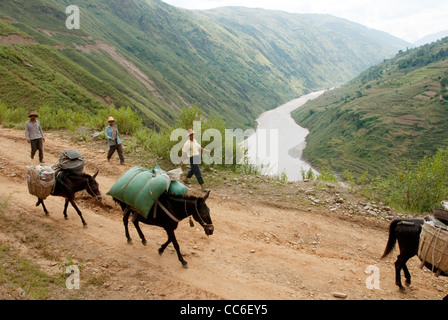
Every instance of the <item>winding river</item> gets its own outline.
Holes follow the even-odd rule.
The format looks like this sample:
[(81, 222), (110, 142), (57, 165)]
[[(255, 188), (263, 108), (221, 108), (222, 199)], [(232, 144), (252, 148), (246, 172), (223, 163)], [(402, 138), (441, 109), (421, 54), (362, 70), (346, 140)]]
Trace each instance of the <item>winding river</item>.
[(306, 145), (306, 137), (309, 132), (306, 128), (300, 127), (291, 116), (291, 112), (304, 105), (307, 101), (315, 99), (325, 92), (324, 90), (308, 94), (293, 100), (272, 110), (263, 113), (257, 120), (257, 126), (256, 133), (251, 136), (245, 141), (245, 145), (248, 149), (248, 155), (249, 162), (258, 166), (262, 169), (263, 174), (272, 175), (285, 175), (289, 181), (295, 181), (302, 180), (301, 170), (307, 171), (311, 168), (316, 173), (307, 162), (302, 159), (302, 153)]

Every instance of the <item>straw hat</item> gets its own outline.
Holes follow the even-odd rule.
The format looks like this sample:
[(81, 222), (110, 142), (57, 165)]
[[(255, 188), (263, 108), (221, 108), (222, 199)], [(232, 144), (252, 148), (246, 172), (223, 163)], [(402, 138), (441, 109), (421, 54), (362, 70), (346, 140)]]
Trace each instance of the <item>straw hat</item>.
[(29, 117), (35, 116), (37, 119), (38, 115), (34, 112), (35, 111), (31, 112), (30, 113), (28, 116)]
[(189, 135), (195, 134), (195, 131), (191, 130), (193, 129), (188, 129), (188, 132), (186, 136), (191, 136)]
[(111, 116), (110, 116), (107, 121), (108, 122), (113, 122), (116, 120)]

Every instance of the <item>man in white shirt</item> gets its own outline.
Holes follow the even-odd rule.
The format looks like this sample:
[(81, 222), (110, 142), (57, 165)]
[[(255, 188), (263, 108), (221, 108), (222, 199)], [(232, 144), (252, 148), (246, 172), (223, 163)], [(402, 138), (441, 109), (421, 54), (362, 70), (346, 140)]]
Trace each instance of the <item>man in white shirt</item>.
[(191, 128), (188, 131), (189, 140), (187, 140), (182, 149), (182, 156), (181, 167), (183, 167), (185, 158), (189, 158), (191, 167), (189, 171), (188, 171), (184, 180), (185, 183), (188, 183), (188, 179), (192, 177), (194, 173), (197, 180), (201, 187), (202, 191), (207, 191), (204, 186), (204, 181), (202, 177), (201, 171), (199, 167), (200, 159), (200, 152), (202, 151), (210, 153), (211, 151), (203, 148), (194, 138), (195, 133)]
[(34, 112), (31, 112), (29, 115), (30, 120), (26, 122), (25, 127), (25, 134), (27, 142), (31, 144), (31, 159), (34, 159), (34, 154), (35, 156), (36, 151), (39, 151), (39, 161), (43, 164), (43, 142), (45, 142), (45, 138), (40, 123), (37, 119), (38, 115)]

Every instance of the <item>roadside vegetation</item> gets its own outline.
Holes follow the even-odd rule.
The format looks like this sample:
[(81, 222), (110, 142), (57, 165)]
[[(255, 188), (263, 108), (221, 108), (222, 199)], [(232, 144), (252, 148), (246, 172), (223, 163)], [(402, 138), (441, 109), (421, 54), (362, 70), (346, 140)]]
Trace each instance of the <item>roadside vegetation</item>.
[(22, 299), (27, 298), (37, 300), (43, 300), (51, 298), (51, 292), (57, 287), (62, 287), (64, 283), (63, 278), (58, 276), (54, 277), (47, 274), (41, 270), (39, 266), (27, 259), (20, 257), (18, 253), (10, 246), (0, 246), (0, 264), (5, 267), (0, 268), (0, 283), (2, 283), (4, 287), (8, 288), (8, 295), (17, 299)]

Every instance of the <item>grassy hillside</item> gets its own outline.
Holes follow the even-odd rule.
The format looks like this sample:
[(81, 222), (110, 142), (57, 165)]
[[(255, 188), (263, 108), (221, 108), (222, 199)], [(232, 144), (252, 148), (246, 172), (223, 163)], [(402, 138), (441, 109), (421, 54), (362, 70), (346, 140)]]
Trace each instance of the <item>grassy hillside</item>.
[(402, 160), (407, 159), (415, 161), (427, 156), (432, 156), (440, 149), (448, 146), (448, 47), (448, 37), (435, 43), (400, 53), (393, 58), (370, 68), (345, 86), (328, 92), (293, 113), (293, 117), (300, 125), (310, 129), (304, 156), (316, 166), (321, 168), (328, 166), (339, 172), (347, 170), (360, 174), (368, 170), (370, 175), (382, 175)]
[[(147, 125), (156, 128), (163, 128), (175, 123), (179, 110), (196, 102), (204, 111), (205, 116), (221, 115), (231, 126), (244, 127), (253, 125), (256, 117), (262, 112), (310, 91), (346, 81), (377, 60), (396, 52), (396, 46), (384, 43), (376, 43), (365, 50), (366, 43), (374, 39), (360, 35), (364, 42), (358, 42), (352, 37), (334, 40), (343, 33), (331, 33), (329, 28), (317, 23), (310, 27), (291, 16), (285, 18), (284, 13), (264, 12), (262, 19), (290, 19), (287, 29), (278, 24), (255, 30), (250, 35), (238, 26), (230, 27), (201, 13), (176, 8), (157, 0), (81, 0), (77, 2), (81, 12), (81, 30), (66, 30), (66, 8), (73, 1), (65, 0), (23, 0), (5, 1), (0, 2), (1, 35), (19, 34), (35, 41), (27, 44), (1, 46), (7, 59), (8, 69), (3, 64), (1, 101), (13, 106), (48, 104), (66, 104), (71, 107), (85, 108), (89, 112), (98, 106), (113, 103), (118, 106), (127, 106), (139, 112)], [(30, 92), (29, 96), (22, 94), (15, 99), (13, 89), (20, 93)], [(24, 65), (22, 61), (27, 61), (41, 71)], [(250, 23), (244, 28), (251, 29)]]
[[(84, 54), (80, 51), (64, 45), (70, 41), (75, 45), (88, 45), (92, 40), (66, 34), (55, 34), (50, 36), (29, 27), (21, 23), (13, 23), (0, 20), (0, 52), (2, 58), (0, 84), (0, 101), (14, 108), (24, 107), (30, 110), (34, 110), (41, 106), (62, 107), (91, 114), (112, 104), (118, 107), (130, 107), (139, 112), (147, 125), (163, 128), (173, 121), (174, 115), (167, 117), (160, 110), (167, 109), (160, 100), (144, 93), (139, 94), (139, 89), (144, 86), (124, 68), (108, 55), (102, 54)], [(15, 36), (11, 43), (7, 43), (8, 35), (20, 35), (20, 37)]]
[(369, 67), (393, 55), (410, 44), (392, 36), (343, 19), (328, 15), (306, 14), (292, 14), (280, 11), (272, 11), (261, 9), (252, 9), (240, 7), (225, 7), (201, 12), (223, 25), (230, 30), (238, 31), (242, 34), (246, 42), (259, 51), (289, 79), (296, 79), (303, 86), (310, 89), (318, 89), (344, 84)]

